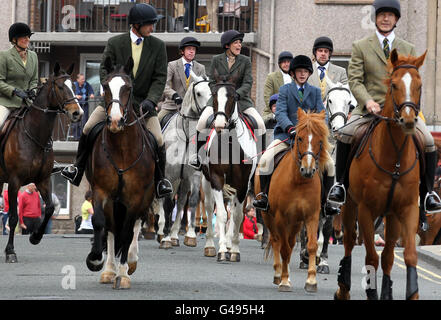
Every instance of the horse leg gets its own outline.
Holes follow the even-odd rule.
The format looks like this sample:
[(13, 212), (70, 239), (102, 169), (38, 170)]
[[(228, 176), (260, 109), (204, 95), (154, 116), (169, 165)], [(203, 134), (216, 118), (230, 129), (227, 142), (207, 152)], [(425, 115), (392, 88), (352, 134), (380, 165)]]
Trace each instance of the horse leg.
[(336, 240), (340, 240), (343, 236), (342, 227), (342, 216), (341, 214), (333, 217), (333, 222), (332, 224), (334, 231), (336, 239)]
[(271, 233), (270, 238), (270, 243), (272, 247), (273, 253), (273, 264), (274, 274), (273, 283), (279, 286), (280, 286), (281, 282), (282, 272), (282, 267), (280, 253), (281, 248), (281, 244), (280, 237), (278, 237)]
[(286, 236), (282, 236), (281, 238), (280, 236), (280, 255), (282, 259), (281, 268), (281, 281), (279, 285), (278, 290), (280, 292), (290, 292), (292, 291), (292, 287), (291, 282), (289, 278), (289, 266), (292, 249), (289, 244), (288, 240)]
[(400, 236), (400, 225), (398, 220), (395, 215), (389, 214), (386, 219), (387, 223), (385, 225), (386, 229), (385, 232), (387, 235), (385, 238), (385, 245), (381, 255), (381, 265), (383, 272), (382, 285), (380, 298), (383, 300), (393, 300), (392, 289), (392, 281), (390, 277), (393, 264), (394, 260), (394, 251), (395, 245)]
[(332, 223), (333, 217), (331, 216), (332, 217), (327, 217), (325, 218), (325, 222), (322, 227), (323, 241), (323, 246), (320, 255), (320, 262), (318, 267), (317, 268), (317, 272), (323, 274), (329, 274), (330, 272), (328, 262), (328, 252), (329, 240), (331, 236), (333, 230), (332, 229)]
[(128, 273), (129, 275), (133, 274), (136, 270), (137, 266), (139, 247), (138, 244), (138, 238), (141, 228), (141, 219), (139, 219), (135, 222), (133, 238), (129, 248), (128, 255), (128, 264), (129, 268)]
[(214, 235), (212, 222), (212, 218), (214, 211), (214, 204), (212, 196), (211, 187), (208, 181), (203, 176), (202, 181), (202, 185), (204, 193), (204, 202), (202, 207), (205, 208), (207, 216), (207, 227), (206, 240), (204, 248), (204, 256), (211, 257), (216, 256), (216, 251), (214, 241)]
[[(196, 210), (197, 205), (198, 207), (199, 199), (199, 191), (200, 183), (194, 182), (191, 187), (191, 193), (189, 199), (189, 207), (191, 212), (191, 216), (189, 220), (188, 226), (188, 230), (185, 236), (184, 241), (184, 245), (191, 247), (196, 247), (197, 243), (195, 230)], [(200, 225), (200, 215), (199, 217), (199, 227)], [(198, 178), (194, 178), (200, 180), (200, 176)]]
[(308, 267), (308, 260), (309, 260), (306, 254), (307, 254), (306, 245), (307, 241), (307, 237), (306, 228), (304, 224), (303, 224), (301, 228), (300, 235), (299, 233), (301, 247), (300, 254), (300, 261), (299, 268), (302, 269), (307, 269)]
[(216, 212), (217, 216), (216, 221), (219, 227), (219, 243), (218, 258), (218, 262), (226, 261), (226, 255), (228, 251), (227, 246), (226, 226), (227, 218), (227, 213), (224, 204), (223, 198), (223, 194), (222, 190), (218, 191), (219, 190), (212, 190), (216, 205)]
[(113, 233), (109, 231), (107, 235), (107, 256), (105, 265), (104, 270), (101, 274), (100, 277), (100, 283), (105, 284), (113, 283), (116, 277), (117, 270), (116, 266), (115, 251), (114, 235)]
[(45, 231), (47, 225), (49, 221), (52, 217), (54, 210), (54, 205), (52, 201), (52, 185), (50, 177), (41, 182), (35, 185), (38, 189), (43, 200), (45, 204), (45, 213), (44, 218), (37, 231), (35, 231), (30, 235), (29, 240), (34, 245), (38, 244), (41, 240)]
[(308, 275), (306, 282), (304, 287), (307, 292), (317, 292), (316, 267), (316, 258), (318, 245), (317, 242), (317, 231), (319, 222), (318, 219), (319, 212), (316, 213), (305, 222), (307, 235), (308, 235), (307, 248), (309, 256)]
[(10, 230), (9, 233), (8, 242), (5, 249), (6, 263), (16, 263), (18, 260), (14, 248), (14, 240), (15, 230), (18, 222), (17, 205), (17, 196), (19, 188), (19, 183), (11, 182), (13, 181), (8, 181), (8, 186), (9, 208), (9, 216), (8, 220)]
[[(169, 196), (167, 196), (160, 200), (160, 214), (161, 212), (164, 218), (163, 229), (163, 236), (161, 240), (160, 239), (160, 244), (159, 248), (162, 249), (168, 249), (172, 247), (171, 233), (170, 226), (171, 218), (174, 206), (174, 202), (172, 198)], [(179, 211), (176, 216), (176, 218), (175, 223), (177, 219), (178, 221)], [(160, 216), (161, 218), (161, 213)]]
[(233, 202), (234, 204), (232, 210), (232, 216), (230, 220), (230, 226), (232, 229), (232, 236), (231, 240), (232, 246), (230, 252), (231, 253), (230, 260), (232, 262), (240, 262), (240, 255), (239, 244), (240, 240), (239, 237), (240, 227), (243, 220), (243, 201), (241, 204), (235, 196)]
[(350, 299), (351, 275), (351, 254), (357, 237), (356, 230), (356, 205), (353, 201), (348, 195), (346, 203), (342, 208), (341, 214), (342, 220), (342, 224), (344, 227), (345, 231), (343, 235), (343, 240), (345, 251), (344, 258), (340, 262), (337, 281), (339, 287), (334, 295), (334, 299), (339, 300), (346, 300)]
[[(94, 271), (98, 271), (102, 269), (104, 262), (104, 258), (102, 253), (104, 248), (103, 245), (103, 238), (105, 230), (105, 215), (103, 205), (105, 197), (101, 195), (101, 189), (95, 189), (93, 195), (93, 205), (94, 213), (92, 217), (92, 223), (94, 230), (94, 239), (91, 251), (88, 255), (86, 259), (86, 263), (89, 270)], [(113, 201), (106, 200), (106, 209), (112, 213), (113, 213)]]
[(366, 292), (368, 300), (378, 300), (377, 285), (377, 278), (376, 274), (378, 269), (379, 259), (378, 255), (375, 250), (374, 237), (375, 230), (374, 229), (374, 216), (369, 208), (367, 208), (365, 204), (361, 203), (358, 208), (359, 225), (363, 226), (362, 227), (362, 233), (365, 247), (366, 251), (365, 264), (366, 268), (371, 270), (373, 266), (374, 270), (374, 275), (370, 274), (368, 278), (370, 283), (367, 283), (367, 287)]
[(130, 289), (131, 283), (129, 274), (128, 255), (129, 249), (133, 239), (134, 235), (135, 224), (135, 220), (133, 217), (133, 213), (126, 212), (126, 216), (122, 229), (118, 232), (120, 232), (121, 250), (121, 254), (119, 266), (117, 275), (113, 283), (113, 289)]

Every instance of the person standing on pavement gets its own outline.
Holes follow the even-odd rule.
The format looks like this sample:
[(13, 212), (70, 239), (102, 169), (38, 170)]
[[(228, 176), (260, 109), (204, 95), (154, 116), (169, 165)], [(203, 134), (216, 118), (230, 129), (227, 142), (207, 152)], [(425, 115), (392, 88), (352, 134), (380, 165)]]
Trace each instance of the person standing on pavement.
[(82, 118), (81, 123), (71, 125), (75, 128), (73, 133), (76, 140), (80, 139), (81, 132), (87, 121), (89, 117), (89, 106), (88, 102), (89, 98), (94, 100), (94, 91), (92, 87), (85, 79), (85, 75), (81, 73), (77, 74), (77, 79), (74, 83), (75, 88), (74, 93), (79, 102), (80, 105), (84, 112), (84, 114)]
[(38, 229), (41, 223), (41, 206), (40, 197), (36, 187), (34, 183), (28, 184), (23, 192), (19, 194), (18, 199), (18, 204), (19, 222), (22, 229), (22, 234), (30, 234)]

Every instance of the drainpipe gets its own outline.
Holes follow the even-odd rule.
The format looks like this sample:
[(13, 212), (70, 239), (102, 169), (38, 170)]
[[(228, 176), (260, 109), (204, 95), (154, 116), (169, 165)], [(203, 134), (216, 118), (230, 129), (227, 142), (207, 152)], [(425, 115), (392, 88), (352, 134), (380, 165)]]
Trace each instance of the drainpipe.
[(269, 62), (269, 73), (272, 73), (274, 68), (274, 43), (275, 23), (275, 0), (271, 0), (271, 12), (270, 31), (270, 50), (269, 55), (270, 53)]
[(11, 18), (12, 22), (11, 24), (15, 23), (16, 21), (16, 0), (12, 0), (11, 3)]

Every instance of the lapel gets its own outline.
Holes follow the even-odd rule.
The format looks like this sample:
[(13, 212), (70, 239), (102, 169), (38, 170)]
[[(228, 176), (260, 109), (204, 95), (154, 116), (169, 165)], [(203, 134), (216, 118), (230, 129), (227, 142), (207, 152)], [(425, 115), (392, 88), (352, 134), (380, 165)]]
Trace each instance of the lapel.
[(276, 72), (275, 76), (276, 86), (280, 87), (279, 88), (284, 85), (284, 82), (282, 72), (280, 69), (278, 72)]
[[(143, 74), (143, 69), (151, 54), (152, 50), (150, 43), (150, 36), (149, 36), (145, 38), (144, 37), (143, 46), (143, 47), (140, 59), (136, 77), (135, 79), (136, 79), (141, 75)], [(130, 44), (130, 35), (128, 35), (128, 40)], [(130, 46), (131, 48), (131, 43)]]
[(396, 36), (392, 44), (391, 51), (394, 49), (397, 49), (398, 52), (405, 52), (405, 50), (402, 46), (403, 42), (398, 38)]
[[(227, 58), (227, 57), (226, 53), (224, 53), (219, 56), (219, 60), (218, 62), (220, 66), (221, 64), (226, 71), (226, 73), (229, 73)], [(220, 74), (222, 74), (219, 69), (218, 72)]]
[(317, 66), (314, 62), (313, 67), (313, 71), (314, 71), (310, 78), (309, 80), (308, 78), (310, 84), (319, 87), (320, 85), (320, 81), (319, 77), (320, 73), (320, 70), (318, 70)]
[(327, 76), (332, 80), (330, 81), (335, 82), (336, 76), (336, 69), (332, 63), (329, 63), (329, 66), (327, 72)]
[(182, 62), (182, 58), (181, 58), (177, 60), (176, 59), (175, 67), (179, 76), (179, 78), (181, 81), (182, 86), (183, 88), (187, 88), (186, 84), (185, 67)]
[[(12, 47), (9, 51), (10, 51), (11, 55), (17, 64), (21, 66), (22, 69), (26, 71), (26, 68), (19, 54), (15, 48), (16, 47)], [(28, 58), (27, 65), (30, 61), (30, 56), (28, 52), (28, 55), (27, 60)]]
[[(295, 81), (293, 81), (293, 82), (289, 84), (294, 89), (290, 90), (290, 91), (292, 95), (295, 99), (296, 100), (301, 104), (301, 100), (298, 94), (298, 90), (297, 85)], [(289, 109), (289, 106), (288, 107)]]
[[(234, 73), (235, 69), (236, 69), (241, 65), (239, 60), (241, 60), (241, 56), (239, 55), (235, 57), (235, 62), (232, 66), (230, 70), (229, 68), (229, 73), (232, 74)], [(228, 69), (228, 63), (227, 65), (227, 71)]]
[[(369, 39), (369, 43), (371, 47), (375, 52), (383, 63), (387, 65), (387, 61), (382, 48), (379, 41), (377, 36), (375, 32)], [(395, 44), (395, 41), (394, 42)]]
[(304, 85), (304, 89), (303, 100), (302, 102), (306, 101), (306, 100), (308, 96), (312, 90), (311, 91), (311, 86), (306, 82)]

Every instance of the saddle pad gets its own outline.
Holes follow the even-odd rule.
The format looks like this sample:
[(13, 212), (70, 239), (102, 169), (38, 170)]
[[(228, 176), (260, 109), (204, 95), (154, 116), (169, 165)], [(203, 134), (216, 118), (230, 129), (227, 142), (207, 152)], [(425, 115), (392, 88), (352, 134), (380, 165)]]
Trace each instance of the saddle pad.
[(160, 123), (162, 134), (168, 126), (173, 117), (178, 114), (178, 111), (174, 111), (176, 112), (169, 113), (164, 116), (161, 120)]
[(247, 114), (241, 112), (240, 111), (239, 116), (244, 122), (254, 139), (256, 141), (258, 140), (254, 134), (254, 130), (258, 128), (257, 121), (251, 116)]

